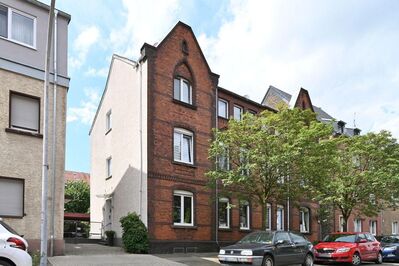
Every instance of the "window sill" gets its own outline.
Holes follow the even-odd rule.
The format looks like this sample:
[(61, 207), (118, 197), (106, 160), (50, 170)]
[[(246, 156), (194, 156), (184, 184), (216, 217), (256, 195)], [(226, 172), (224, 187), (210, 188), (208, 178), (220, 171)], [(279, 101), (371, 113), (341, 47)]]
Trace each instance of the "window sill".
[(249, 228), (247, 229), (245, 228), (240, 228), (239, 231), (242, 232), (250, 232), (253, 231)]
[(196, 168), (198, 167), (192, 164), (181, 162), (176, 161), (172, 161), (173, 164), (178, 165), (190, 167), (195, 169)]
[(112, 174), (111, 176), (109, 176), (104, 180), (108, 180), (112, 178)]
[(111, 128), (107, 130), (105, 134), (106, 135), (113, 130), (111, 129), (113, 128)]
[(197, 110), (197, 106), (196, 106), (192, 104), (187, 103), (173, 98), (172, 101), (177, 104), (179, 104), (194, 110)]
[(12, 128), (5, 128), (5, 131), (9, 133), (19, 134), (22, 135), (34, 137), (41, 138), (43, 138), (43, 135), (39, 133), (32, 132), (20, 130)]
[(0, 214), (1, 217), (3, 218), (18, 219), (23, 219), (26, 214), (22, 215), (24, 216), (20, 216), (6, 215), (2, 215)]
[(197, 230), (198, 228), (199, 227), (192, 225), (194, 226), (188, 225), (172, 225), (171, 228), (176, 229), (182, 229)]

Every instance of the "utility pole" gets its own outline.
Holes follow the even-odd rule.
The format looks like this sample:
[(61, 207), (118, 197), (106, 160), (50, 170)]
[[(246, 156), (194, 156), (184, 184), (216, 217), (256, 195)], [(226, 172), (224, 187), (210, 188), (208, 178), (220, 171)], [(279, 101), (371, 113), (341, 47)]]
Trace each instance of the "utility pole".
[(55, 0), (51, 0), (51, 3), (49, 13), (48, 29), (46, 49), (45, 60), (45, 64), (44, 89), (44, 112), (43, 135), (43, 148), (42, 171), (42, 186), (41, 209), (41, 251), (40, 266), (47, 266), (47, 251), (48, 231), (47, 224), (48, 216), (47, 218), (48, 200), (48, 171), (49, 167), (48, 162), (48, 123), (49, 125), (48, 117), (49, 119), (48, 110), (48, 102), (49, 74), (50, 60), (51, 48), (53, 32), (54, 12), (55, 6)]

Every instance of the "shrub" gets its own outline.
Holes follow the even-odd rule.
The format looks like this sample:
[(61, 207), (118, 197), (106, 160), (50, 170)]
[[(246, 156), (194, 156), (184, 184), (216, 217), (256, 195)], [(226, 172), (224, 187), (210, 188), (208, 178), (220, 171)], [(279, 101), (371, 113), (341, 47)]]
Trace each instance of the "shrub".
[(139, 216), (135, 213), (128, 213), (128, 215), (121, 218), (120, 220), (122, 228), (122, 240), (125, 251), (129, 253), (148, 253), (149, 246), (148, 241), (148, 233), (147, 229), (142, 221), (141, 221)]

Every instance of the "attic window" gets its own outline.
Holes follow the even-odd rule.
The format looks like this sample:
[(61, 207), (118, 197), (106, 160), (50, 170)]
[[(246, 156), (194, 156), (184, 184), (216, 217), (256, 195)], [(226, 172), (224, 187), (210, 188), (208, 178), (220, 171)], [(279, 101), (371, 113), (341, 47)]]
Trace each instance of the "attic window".
[(183, 53), (187, 54), (190, 52), (188, 50), (188, 46), (186, 40), (183, 40), (181, 44), (182, 50)]

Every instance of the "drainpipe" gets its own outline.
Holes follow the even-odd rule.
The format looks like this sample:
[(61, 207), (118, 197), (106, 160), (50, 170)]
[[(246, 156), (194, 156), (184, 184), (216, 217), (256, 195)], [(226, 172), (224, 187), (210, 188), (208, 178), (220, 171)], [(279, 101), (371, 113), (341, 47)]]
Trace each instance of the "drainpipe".
[[(215, 240), (218, 247), (220, 247), (220, 245), (218, 239), (218, 179), (216, 179), (215, 184)], [(215, 128), (218, 129), (218, 89), (216, 86), (215, 95)], [(216, 155), (216, 159), (215, 166), (217, 170), (218, 164), (218, 158)]]
[(139, 204), (139, 214), (142, 219), (142, 198), (143, 190), (142, 192), (143, 174), (143, 148), (142, 129), (142, 107), (143, 109), (142, 102), (142, 81), (143, 83), (142, 74), (142, 64), (143, 63), (139, 62), (140, 74), (140, 100), (139, 109), (140, 107), (139, 114), (140, 118), (139, 119), (139, 125), (140, 145), (140, 190), (139, 195), (140, 193)]
[(57, 128), (57, 84), (58, 80), (57, 63), (57, 22), (58, 10), (54, 10), (54, 52), (53, 59), (54, 67), (53, 65), (54, 73), (54, 79), (53, 88), (54, 86), (53, 95), (53, 120), (52, 153), (52, 169), (53, 171), (52, 194), (50, 222), (50, 257), (52, 257), (54, 253), (55, 223), (55, 213), (56, 181), (56, 148), (57, 140), (56, 136)]

